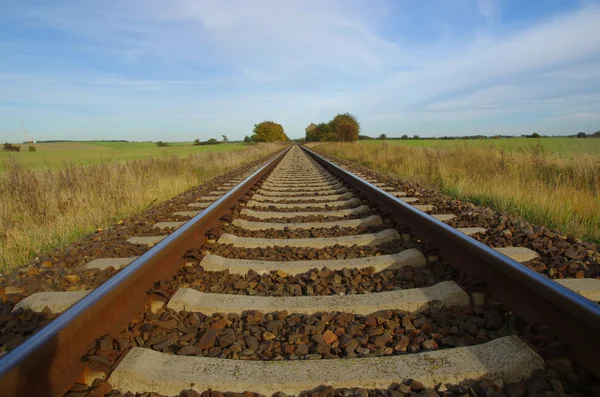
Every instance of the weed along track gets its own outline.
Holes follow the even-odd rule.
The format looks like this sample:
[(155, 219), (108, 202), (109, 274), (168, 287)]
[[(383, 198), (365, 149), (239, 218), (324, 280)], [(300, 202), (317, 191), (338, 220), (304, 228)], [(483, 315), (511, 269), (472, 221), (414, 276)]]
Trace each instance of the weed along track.
[[(600, 280), (589, 278), (550, 279), (521, 264), (537, 258), (537, 253), (526, 247), (489, 247), (470, 237), (487, 230), (475, 224), (452, 228), (456, 215), (376, 180), (365, 180), (329, 162), (309, 150), (293, 145), (254, 172), (229, 182), (191, 202), (161, 214), (122, 244), (131, 257), (98, 258), (83, 265), (92, 274), (110, 273), (88, 290), (33, 293), (13, 307), (36, 316), (51, 313), (51, 322), (0, 359), (0, 387), (3, 396), (31, 395), (108, 396), (136, 395), (194, 396), (206, 391), (231, 393), (336, 395), (427, 396), (451, 395), (530, 396), (594, 395), (598, 389), (600, 346)], [(144, 253), (130, 247), (152, 246)], [(4, 328), (17, 326), (4, 321)]]

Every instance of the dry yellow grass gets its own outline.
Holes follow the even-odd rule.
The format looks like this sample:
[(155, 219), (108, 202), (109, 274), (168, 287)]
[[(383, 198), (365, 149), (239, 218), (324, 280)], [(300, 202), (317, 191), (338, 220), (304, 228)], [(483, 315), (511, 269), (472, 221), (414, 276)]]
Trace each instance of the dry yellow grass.
[(153, 203), (160, 203), (188, 189), (229, 171), (245, 163), (257, 160), (284, 147), (276, 144), (259, 144), (240, 151), (224, 152), (206, 152), (188, 157), (168, 156), (137, 159), (124, 163), (81, 165), (68, 166), (60, 169), (36, 172), (25, 169), (17, 160), (9, 162), (6, 171), (0, 175), (0, 270), (5, 270), (23, 265), (38, 253), (69, 244), (85, 234), (143, 210)]
[(594, 154), (575, 153), (569, 158), (548, 152), (539, 144), (531, 146), (526, 152), (506, 152), (500, 148), (486, 147), (474, 147), (466, 144), (440, 147), (418, 147), (384, 143), (374, 145), (330, 143), (313, 146), (315, 150), (342, 158), (355, 161), (372, 169), (420, 184), (425, 187), (434, 188), (454, 197), (519, 215), (531, 223), (559, 229), (565, 233), (590, 241), (600, 242), (600, 157)]

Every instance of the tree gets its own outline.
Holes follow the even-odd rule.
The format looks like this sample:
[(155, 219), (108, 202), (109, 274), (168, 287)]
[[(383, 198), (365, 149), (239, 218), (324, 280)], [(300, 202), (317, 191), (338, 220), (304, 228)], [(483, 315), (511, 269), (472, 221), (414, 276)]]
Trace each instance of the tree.
[(165, 147), (169, 146), (168, 144), (161, 141), (157, 141), (156, 144), (157, 147)]
[(320, 141), (319, 137), (316, 132), (317, 130), (317, 125), (313, 123), (310, 124), (310, 125), (305, 128), (306, 136), (306, 140), (307, 142), (316, 141)]
[(253, 130), (252, 141), (257, 142), (287, 141), (289, 140), (284, 132), (283, 127), (279, 124), (272, 121), (264, 121), (260, 123), (255, 125)]
[(405, 134), (401, 136), (402, 141), (403, 140), (405, 140), (409, 139), (408, 135)]
[(336, 115), (332, 120), (327, 123), (320, 123), (318, 124), (312, 123), (305, 128), (307, 142), (313, 141), (355, 141), (359, 139), (371, 139), (370, 137), (360, 136), (359, 138), (360, 126), (356, 118), (356, 117), (348, 113)]
[(227, 143), (229, 141), (226, 135), (222, 135), (223, 141), (225, 143)]
[(379, 137), (380, 140), (384, 140), (387, 139), (387, 135), (385, 134), (381, 134)]
[(247, 134), (244, 139), (245, 144), (246, 143), (250, 143), (251, 141), (251, 139)]
[(345, 113), (336, 115), (329, 123), (331, 127), (332, 131), (336, 136), (336, 140), (343, 141), (354, 141), (358, 140), (358, 136), (360, 132), (360, 125), (355, 116), (349, 113)]
[(29, 152), (36, 152), (36, 147), (32, 145), (30, 145), (28, 149)]
[(413, 138), (413, 139), (418, 140), (419, 138), (419, 136), (418, 135), (414, 135)]
[(336, 123), (335, 130), (337, 139), (341, 141), (352, 142), (358, 140), (358, 131), (355, 124), (349, 120), (341, 120)]
[(316, 128), (315, 131), (316, 136), (318, 137), (318, 141), (336, 141), (336, 135), (332, 126), (331, 122), (329, 123), (319, 123)]
[(596, 132), (591, 135), (596, 138), (600, 138), (600, 131), (596, 131)]
[(588, 135), (584, 132), (580, 132), (575, 136), (578, 138), (586, 138), (587, 136)]
[(201, 143), (199, 139), (195, 139), (193, 143), (194, 147), (195, 146), (201, 145)]
[(539, 138), (541, 137), (539, 133), (535, 132), (533, 133), (528, 137), (535, 138)]

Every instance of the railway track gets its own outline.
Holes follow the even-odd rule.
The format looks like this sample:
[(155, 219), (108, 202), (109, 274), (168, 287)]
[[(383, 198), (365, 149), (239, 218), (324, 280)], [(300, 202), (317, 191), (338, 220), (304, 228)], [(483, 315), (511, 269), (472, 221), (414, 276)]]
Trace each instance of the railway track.
[[(154, 247), (139, 257), (98, 259), (84, 265), (88, 269), (122, 268), (95, 290), (35, 293), (20, 302), (13, 310), (65, 312), (0, 360), (0, 388), (4, 395), (111, 395), (155, 392), (169, 397), (185, 390), (298, 394), (312, 390), (315, 395), (333, 395), (332, 389), (368, 389), (381, 395), (453, 395), (501, 392), (513, 395), (572, 391), (562, 384), (575, 376), (566, 355), (595, 376), (600, 375), (598, 337), (600, 330), (599, 279), (549, 280), (520, 264), (537, 256), (533, 250), (517, 247), (491, 249), (468, 236), (486, 232), (481, 228), (453, 228), (443, 224), (456, 217), (377, 181), (366, 181), (295, 145), (243, 180), (234, 180), (141, 233), (127, 242)], [(556, 383), (546, 382), (548, 366), (557, 373)], [(152, 234), (152, 230), (172, 230), (172, 234)], [(583, 388), (595, 386), (590, 376)]]

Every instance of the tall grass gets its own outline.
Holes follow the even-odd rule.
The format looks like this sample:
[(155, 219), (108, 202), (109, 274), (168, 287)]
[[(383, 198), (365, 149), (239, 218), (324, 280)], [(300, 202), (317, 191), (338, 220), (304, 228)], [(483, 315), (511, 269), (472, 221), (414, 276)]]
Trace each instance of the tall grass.
[(224, 152), (204, 152), (188, 157), (182, 157), (174, 155), (138, 159), (119, 164), (115, 163), (78, 165), (67, 165), (60, 169), (35, 172), (27, 169), (17, 160), (9, 160), (5, 172), (0, 174), (0, 269), (5, 270), (25, 264), (38, 253), (66, 245), (94, 230), (109, 225), (117, 220), (143, 210), (153, 203), (164, 201), (188, 189), (229, 171), (245, 163), (257, 160), (283, 147), (275, 144), (259, 144), (240, 151)]
[(378, 171), (420, 184), (425, 187), (436, 188), (451, 196), (517, 214), (532, 223), (559, 229), (565, 233), (590, 241), (600, 242), (600, 155), (576, 153), (568, 158), (545, 150), (539, 143), (532, 143), (528, 149), (521, 152), (506, 152), (500, 148), (488, 147), (474, 147), (467, 144), (439, 147), (418, 147), (383, 143), (376, 145), (329, 143), (316, 146), (315, 150), (357, 162)]

